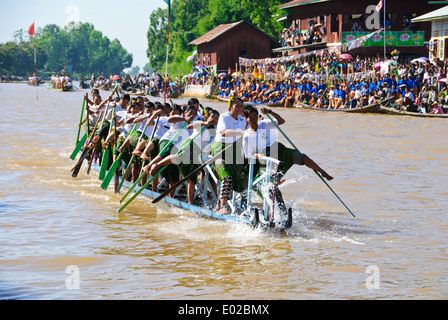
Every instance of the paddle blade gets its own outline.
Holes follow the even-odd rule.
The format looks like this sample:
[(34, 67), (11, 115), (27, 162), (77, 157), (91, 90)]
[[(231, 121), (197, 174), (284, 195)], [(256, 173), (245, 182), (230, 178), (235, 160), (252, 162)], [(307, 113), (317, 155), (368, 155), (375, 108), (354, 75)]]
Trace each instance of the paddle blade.
[(77, 145), (70, 157), (71, 160), (75, 160), (76, 157), (79, 152), (84, 145), (87, 140), (87, 133), (86, 133)]
[(99, 176), (99, 180), (103, 180), (105, 178), (108, 164), (109, 160), (109, 147), (108, 145), (103, 154), (101, 166)]
[(101, 188), (106, 191), (115, 174), (117, 170), (120, 163), (122, 157), (122, 153), (120, 153), (120, 154), (113, 164), (110, 168), (105, 177), (101, 185)]
[(134, 183), (129, 189), (125, 195), (124, 195), (120, 201), (120, 203), (122, 203), (132, 191), (136, 188), (139, 183), (143, 178), (146, 174), (147, 173), (142, 173), (141, 175)]
[(131, 158), (131, 159), (126, 167), (125, 173), (123, 174), (122, 179), (117, 189), (117, 193), (119, 193), (125, 181), (127, 180), (129, 173), (131, 167), (134, 159), (135, 157), (135, 155), (134, 154)]
[(85, 159), (89, 154), (91, 150), (85, 150), (81, 156), (81, 157), (75, 167), (71, 170), (72, 172), (72, 177), (75, 178), (77, 177), (82, 166), (83, 162)]

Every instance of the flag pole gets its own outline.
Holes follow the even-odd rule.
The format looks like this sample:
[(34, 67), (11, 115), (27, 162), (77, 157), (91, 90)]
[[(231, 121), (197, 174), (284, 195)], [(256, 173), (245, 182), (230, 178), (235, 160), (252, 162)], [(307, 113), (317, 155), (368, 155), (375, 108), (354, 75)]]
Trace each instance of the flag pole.
[(34, 74), (36, 89), (36, 100), (38, 100), (38, 86), (37, 69), (37, 53), (36, 38), (35, 31), (32, 33), (34, 33), (33, 38), (34, 36)]
[(170, 0), (165, 0), (165, 1), (168, 5), (168, 14), (167, 33), (167, 44), (166, 63), (165, 81), (164, 98), (164, 103), (166, 103), (167, 94), (168, 78), (168, 68), (169, 50), (169, 34), (170, 16)]
[(384, 61), (386, 61), (386, 44), (387, 46), (386, 39), (386, 0), (382, 0), (384, 1)]

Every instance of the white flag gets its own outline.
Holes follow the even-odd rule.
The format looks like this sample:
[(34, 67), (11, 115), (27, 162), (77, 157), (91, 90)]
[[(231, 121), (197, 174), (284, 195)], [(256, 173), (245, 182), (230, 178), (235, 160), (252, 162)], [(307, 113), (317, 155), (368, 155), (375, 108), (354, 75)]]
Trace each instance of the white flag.
[(380, 12), (381, 8), (382, 10), (383, 4), (383, 0), (380, 0), (380, 1), (376, 7), (376, 11), (379, 12)]

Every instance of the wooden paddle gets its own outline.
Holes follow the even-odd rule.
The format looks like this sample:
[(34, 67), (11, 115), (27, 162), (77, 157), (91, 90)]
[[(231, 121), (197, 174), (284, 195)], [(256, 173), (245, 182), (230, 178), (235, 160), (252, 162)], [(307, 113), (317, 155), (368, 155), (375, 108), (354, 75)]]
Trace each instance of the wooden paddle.
[[(150, 183), (164, 171), (168, 166), (169, 165), (166, 165), (160, 169), (148, 182), (143, 186), (120, 208), (118, 212), (121, 213), (134, 199), (148, 187)], [(178, 151), (177, 155), (178, 155), (184, 150), (191, 145), (194, 141), (206, 128), (207, 127), (203, 127), (200, 132), (193, 137), (186, 145), (182, 147), (180, 151)], [(165, 197), (167, 195), (178, 187), (178, 183), (176, 183), (177, 187), (175, 189), (174, 187), (169, 189), (170, 192), (166, 192), (164, 193)], [(184, 182), (188, 180), (182, 179), (183, 183)], [(204, 168), (206, 166), (202, 166), (200, 169)], [(192, 177), (191, 173), (188, 177)], [(147, 173), (145, 173), (141, 175), (143, 176)], [(195, 170), (196, 173), (199, 170)]]
[[(131, 167), (135, 157), (137, 156), (133, 155), (132, 156), (126, 169), (124, 175), (123, 173), (122, 179), (117, 189), (117, 193), (120, 192), (122, 186), (127, 179)], [(158, 116), (157, 120), (152, 133), (150, 140), (151, 141), (153, 140), (160, 118), (160, 116)], [(142, 135), (139, 140), (139, 142), (141, 141), (143, 134), (144, 130), (142, 133)]]
[(76, 147), (72, 153), (70, 157), (71, 160), (75, 160), (79, 152), (82, 148), (87, 140), (88, 136), (86, 132), (84, 135), (78, 143)]
[[(110, 149), (110, 143), (109, 143), (106, 148), (103, 152), (102, 156), (101, 160), (102, 159), (99, 176), (99, 180), (103, 180), (105, 177), (107, 169), (109, 163)], [(116, 108), (116, 104), (113, 109), (112, 114), (111, 121), (109, 127), (109, 131), (108, 136), (111, 134), (112, 130), (112, 123), (116, 124), (115, 123), (114, 118)], [(118, 87), (118, 85), (116, 85), (110, 96), (111, 99), (115, 92)], [(109, 104), (111, 102), (108, 102), (108, 106)]]
[[(109, 109), (109, 102), (108, 104), (104, 113), (103, 112), (101, 119), (102, 117), (101, 126), (100, 124), (99, 128), (102, 128)], [(91, 164), (92, 166), (94, 152), (92, 150), (92, 156), (89, 162), (89, 164), (87, 172), (88, 176), (90, 174)], [(94, 129), (93, 134), (95, 133), (96, 129)], [(92, 140), (91, 138), (90, 142)], [(95, 149), (94, 147), (93, 150)]]
[[(90, 150), (94, 148), (89, 148), (85, 147), (83, 151), (80, 158), (75, 166), (71, 171), (73, 172), (72, 175), (72, 177), (77, 177), (78, 174), (83, 162), (87, 155)], [(99, 122), (100, 119), (102, 115), (100, 115), (100, 117), (98, 117), (96, 124), (89, 139), (89, 142), (91, 142), (95, 134), (95, 132), (98, 126)], [(92, 157), (93, 159), (93, 154)]]
[[(112, 180), (117, 170), (123, 155), (123, 153), (121, 152), (110, 168), (105, 177), (101, 185), (101, 188), (105, 190), (109, 187), (110, 183)], [(133, 134), (133, 133), (136, 129), (137, 125), (136, 124), (130, 133), (129, 132), (127, 136)]]
[[(339, 200), (350, 213), (354, 218), (355, 216), (352, 212), (345, 204), (341, 199), (330, 186), (325, 180), (319, 172), (315, 171), (314, 171), (317, 175), (327, 186)], [(279, 126), (272, 118), (268, 113), (266, 115), (277, 128), (283, 135), (294, 148), (295, 150), (300, 151), (283, 131)]]
[[(143, 178), (146, 174), (147, 173), (143, 172), (120, 201), (121, 204), (127, 197), (135, 188), (138, 184)], [(173, 141), (174, 141), (183, 129), (187, 126), (188, 122), (185, 122), (185, 123), (176, 133), (173, 137), (165, 146), (159, 153), (159, 155), (166, 151), (166, 150), (172, 142)], [(145, 185), (147, 186), (150, 184), (148, 183)], [(152, 182), (153, 179), (149, 180)]]
[(83, 118), (85, 108), (86, 100), (84, 97), (82, 108), (80, 120), (78, 131), (76, 143), (77, 146), (79, 142), (79, 140), (81, 129)]

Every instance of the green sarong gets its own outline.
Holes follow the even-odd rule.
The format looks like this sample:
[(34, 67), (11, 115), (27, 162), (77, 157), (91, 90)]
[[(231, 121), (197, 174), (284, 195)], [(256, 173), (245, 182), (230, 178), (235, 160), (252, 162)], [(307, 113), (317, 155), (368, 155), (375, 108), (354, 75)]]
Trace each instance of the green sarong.
[[(231, 148), (215, 161), (215, 169), (218, 175), (219, 180), (222, 181), (228, 177), (232, 177), (232, 182), (233, 190), (237, 192), (243, 192), (247, 187), (248, 170), (248, 166), (247, 162), (242, 153), (242, 149), (241, 142), (233, 143), (233, 148)], [(212, 156), (217, 154), (226, 148), (229, 144), (218, 142), (214, 142), (212, 145)]]
[[(168, 183), (176, 182), (179, 181), (179, 177), (180, 173), (178, 168), (177, 165), (170, 164), (164, 171), (162, 171), (161, 175), (165, 178)], [(165, 158), (170, 155), (172, 154), (176, 154), (177, 153), (177, 149), (174, 145), (173, 143), (168, 143), (171, 141), (167, 140), (163, 140), (159, 142), (159, 147), (162, 152), (159, 155), (160, 157)], [(163, 149), (166, 147), (165, 151)]]
[[(176, 159), (179, 170), (183, 177), (187, 177), (189, 175), (199, 167), (199, 156), (202, 152), (197, 144), (190, 139), (186, 139), (182, 144), (180, 149), (184, 149), (178, 153)], [(197, 175), (190, 177), (189, 179), (195, 183), (197, 183)]]

